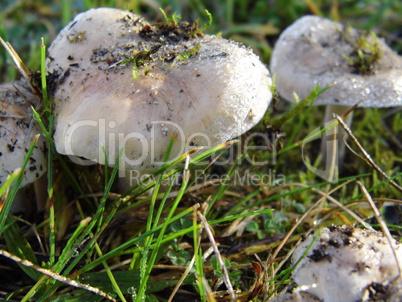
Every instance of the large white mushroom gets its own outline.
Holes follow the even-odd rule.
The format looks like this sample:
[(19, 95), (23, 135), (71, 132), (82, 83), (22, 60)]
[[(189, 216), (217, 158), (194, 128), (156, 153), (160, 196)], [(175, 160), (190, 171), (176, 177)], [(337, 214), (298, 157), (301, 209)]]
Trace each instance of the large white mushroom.
[[(350, 107), (358, 103), (360, 107), (390, 107), (402, 105), (402, 57), (398, 56), (383, 40), (368, 32), (355, 29), (340, 23), (316, 16), (305, 16), (296, 21), (282, 33), (277, 42), (273, 51), (270, 67), (271, 72), (276, 74), (276, 86), (280, 95), (288, 101), (294, 101), (294, 91), (302, 99), (308, 96), (317, 83), (322, 88), (331, 85), (333, 86), (317, 97), (315, 105), (327, 105), (325, 121), (333, 120), (333, 113), (342, 114)], [(349, 125), (353, 115), (349, 115)], [(343, 153), (342, 147), (339, 153)]]
[[(399, 276), (398, 262), (394, 255), (402, 262), (402, 246), (395, 240), (391, 247), (383, 234), (375, 231), (346, 226), (340, 227), (334, 227), (324, 228), (314, 243), (315, 234), (311, 234), (308, 238), (297, 246), (292, 257), (292, 262), (297, 265), (291, 275), (298, 286), (299, 291), (304, 291), (315, 296), (324, 302), (385, 301), (401, 301), (401, 276)], [(307, 255), (302, 258), (308, 247)]]
[[(0, 85), (0, 185), (4, 183), (8, 176), (12, 174), (16, 169), (21, 167), (27, 154), (28, 149), (32, 143), (35, 136), (41, 133), (40, 127), (33, 119), (31, 106), (36, 107), (39, 102), (39, 97), (32, 93), (27, 83), (23, 80), (17, 80), (17, 81), (6, 83)], [(46, 145), (44, 139), (40, 138), (35, 147), (26, 165), (20, 187), (23, 187), (38, 180), (47, 170), (46, 152)], [(14, 210), (20, 210), (25, 206), (23, 204), (14, 206)]]
[(145, 173), (153, 173), (161, 164), (173, 133), (178, 135), (171, 154), (171, 159), (191, 148), (199, 146), (210, 148), (240, 135), (255, 125), (263, 116), (271, 99), (269, 72), (256, 55), (248, 48), (238, 43), (213, 36), (200, 34), (194, 25), (186, 23), (162, 23), (151, 27), (143, 18), (128, 11), (108, 8), (97, 8), (80, 14), (62, 30), (49, 49), (47, 67), (52, 82), (55, 107), (55, 142), (58, 153), (69, 155), (72, 159), (80, 157), (104, 164), (103, 145), (110, 165), (115, 164), (120, 149), (124, 148), (120, 169), (131, 169)]

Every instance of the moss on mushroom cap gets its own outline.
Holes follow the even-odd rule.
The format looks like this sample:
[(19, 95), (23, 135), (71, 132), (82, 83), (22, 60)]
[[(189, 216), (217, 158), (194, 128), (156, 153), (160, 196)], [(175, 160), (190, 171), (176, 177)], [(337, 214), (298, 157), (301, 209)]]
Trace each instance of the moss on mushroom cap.
[(127, 11), (105, 8), (90, 10), (77, 16), (72, 22), (64, 28), (49, 49), (48, 69), (54, 84), (53, 93), (55, 101), (55, 140), (58, 153), (80, 156), (103, 164), (102, 143), (108, 155), (110, 164), (114, 163), (120, 147), (125, 147), (124, 157), (130, 168), (139, 167), (145, 172), (152, 172), (163, 158), (173, 132), (178, 134), (171, 156), (176, 156), (192, 146), (204, 146), (211, 147), (244, 133), (258, 122), (264, 114), (271, 99), (269, 72), (251, 50), (237, 43), (212, 36), (195, 34), (185, 26), (176, 31), (173, 23), (171, 29), (152, 27), (139, 16)]
[(307, 97), (317, 83), (322, 87), (332, 85), (334, 86), (317, 97), (315, 104), (320, 105), (326, 104), (351, 106), (362, 100), (361, 107), (383, 107), (400, 106), (402, 102), (402, 58), (390, 49), (383, 40), (372, 34), (347, 27), (343, 24), (316, 16), (305, 16), (294, 23), (283, 32), (276, 44), (271, 59), (271, 72), (276, 74), (276, 84), (279, 94), (289, 101), (293, 101), (293, 92), (297, 93), (301, 99)]
[[(35, 95), (31, 93), (28, 86), (23, 80), (0, 84), (0, 185), (6, 180), (7, 176), (11, 174), (18, 168), (20, 168), (27, 154), (28, 149), (32, 143), (34, 136), (41, 132), (39, 125), (33, 121), (31, 106), (36, 106), (40, 99)], [(33, 182), (45, 173), (47, 169), (45, 151), (46, 147), (42, 137), (37, 143), (24, 171), (24, 176), (21, 183), (21, 187)]]

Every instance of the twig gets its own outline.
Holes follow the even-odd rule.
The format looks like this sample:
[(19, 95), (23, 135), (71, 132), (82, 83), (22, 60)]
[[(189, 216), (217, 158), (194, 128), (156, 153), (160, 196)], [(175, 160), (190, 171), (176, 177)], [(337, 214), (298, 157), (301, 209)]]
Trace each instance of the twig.
[[(182, 284), (194, 265), (197, 256), (195, 252), (192, 259), (185, 270), (185, 271), (176, 285), (169, 298), (168, 302), (169, 302), (173, 301), (174, 297)], [(201, 205), (197, 204), (193, 206), (194, 211), (193, 213), (198, 211), (198, 209), (200, 206)], [(198, 244), (200, 244), (201, 239), (201, 235), (198, 239)], [(199, 232), (202, 232), (202, 228), (200, 228)]]
[(204, 226), (205, 231), (206, 231), (212, 246), (214, 250), (215, 255), (217, 259), (223, 274), (223, 280), (227, 288), (233, 302), (237, 301), (237, 298), (232, 285), (230, 281), (229, 275), (226, 267), (220, 253), (209, 225), (205, 217), (202, 213), (198, 211), (197, 213), (201, 221)]
[(348, 134), (352, 140), (361, 152), (363, 154), (365, 161), (388, 181), (397, 189), (401, 192), (402, 192), (402, 187), (394, 181), (383, 171), (381, 169), (372, 159), (370, 155), (366, 152), (362, 146), (352, 132), (339, 115), (335, 115), (335, 117), (338, 121), (340, 124)]
[(25, 65), (17, 53), (9, 42), (5, 42), (0, 36), (0, 42), (4, 47), (12, 58), (18, 69), (21, 74), (26, 80), (33, 92), (37, 92), (37, 89), (34, 88), (31, 83), (31, 79), (29, 70)]
[(33, 269), (39, 272), (56, 280), (74, 287), (86, 290), (92, 292), (109, 300), (117, 302), (114, 298), (99, 289), (86, 284), (81, 283), (51, 271), (38, 266), (28, 260), (22, 259), (4, 250), (0, 250), (0, 255), (10, 259), (22, 265)]
[(385, 117), (384, 116), (381, 120), (381, 125), (385, 130), (393, 141), (397, 146), (400, 149), (402, 149), (402, 143), (398, 137), (394, 134), (393, 134), (391, 130), (384, 121)]
[(17, 115), (1, 114), (0, 113), (0, 117), (3, 118), (8, 118), (19, 119), (23, 119), (28, 117), (28, 115), (24, 116)]

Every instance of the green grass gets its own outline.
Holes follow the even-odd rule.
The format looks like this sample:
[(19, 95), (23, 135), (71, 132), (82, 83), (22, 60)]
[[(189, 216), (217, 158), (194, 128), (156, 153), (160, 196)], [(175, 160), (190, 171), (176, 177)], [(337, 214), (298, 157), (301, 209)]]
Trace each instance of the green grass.
[[(233, 285), (244, 300), (260, 301), (282, 289), (289, 281), (291, 268), (284, 266), (275, 274), (280, 262), (299, 238), (319, 221), (321, 225), (354, 223), (355, 219), (330, 201), (317, 203), (325, 192), (335, 190), (330, 195), (364, 219), (373, 216), (356, 182), (361, 180), (375, 201), (399, 200), (402, 195), (361, 159), (348, 152), (338, 183), (333, 184), (322, 180), (306, 168), (301, 157), (301, 146), (305, 137), (322, 124), (324, 108), (291, 104), (280, 100), (275, 111), (271, 105), (263, 121), (237, 142), (221, 145), (209, 151), (195, 150), (187, 166), (182, 163), (188, 153), (170, 163), (166, 162), (161, 169), (125, 194), (117, 194), (116, 178), (117, 168), (78, 166), (56, 152), (52, 139), (53, 117), (50, 110), (39, 110), (35, 115), (49, 144), (47, 184), (48, 204), (45, 213), (31, 212), (15, 216), (9, 213), (10, 205), (17, 191), (18, 171), (0, 190), (4, 202), (0, 216), (0, 248), (49, 271), (101, 291), (120, 301), (166, 301), (177, 285), (176, 297), (191, 301), (221, 300), (225, 285), (220, 285), (223, 272), (215, 257), (205, 257), (211, 245), (217, 244)], [(299, 17), (312, 13), (347, 22), (356, 27), (372, 29), (385, 36), (394, 49), (401, 52), (402, 5), (397, 1), (387, 1), (382, 4), (377, 1), (333, 1), (248, 1), (242, 0), (220, 1), (109, 1), (8, 1), (0, 3), (0, 36), (11, 43), (28, 67), (34, 72), (43, 70), (44, 50), (63, 26), (78, 13), (92, 7), (107, 6), (130, 9), (153, 21), (164, 21), (161, 7), (168, 17), (180, 13), (182, 20), (192, 21), (199, 19), (202, 25), (211, 21), (205, 10), (210, 12), (214, 19), (204, 31), (247, 43), (268, 64), (273, 45), (280, 32)], [(388, 109), (357, 109), (352, 130), (364, 148), (383, 171), (400, 183), (402, 178), (402, 153), (399, 145), (402, 135), (402, 112)], [(84, 288), (61, 282), (21, 263), (17, 265), (9, 259), (0, 257), (0, 299), (7, 301), (102, 301), (102, 296)], [(257, 132), (278, 135), (275, 151), (257, 141), (251, 141), (260, 148), (246, 152), (241, 148), (246, 138)], [(0, 48), (0, 82), (11, 81), (18, 76), (9, 54)], [(281, 239), (312, 205), (320, 209), (309, 212), (281, 250), (276, 254), (277, 258), (265, 265), (279, 245)], [(200, 166), (201, 162), (209, 161), (212, 155), (219, 160), (227, 158), (231, 152), (237, 154), (236, 161), (220, 168), (212, 163)], [(311, 164), (319, 167), (319, 141), (306, 145)], [(209, 240), (196, 212), (203, 214), (213, 232), (215, 243)], [(255, 162), (269, 160), (265, 166), (254, 165), (249, 158)], [(226, 178), (207, 179), (213, 173)], [(42, 76), (42, 89), (46, 92), (46, 82)], [(52, 108), (45, 95), (45, 108)], [(269, 132), (268, 125), (275, 125), (275, 131)], [(262, 272), (258, 268), (253, 262), (259, 262)], [(264, 289), (257, 293), (257, 285)]]

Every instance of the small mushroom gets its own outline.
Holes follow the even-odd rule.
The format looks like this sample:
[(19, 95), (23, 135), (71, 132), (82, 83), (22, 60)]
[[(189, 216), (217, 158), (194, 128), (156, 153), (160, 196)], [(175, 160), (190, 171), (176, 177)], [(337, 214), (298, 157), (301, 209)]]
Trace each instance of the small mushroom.
[[(384, 235), (380, 232), (346, 226), (338, 227), (333, 226), (323, 229), (313, 244), (316, 235), (312, 234), (304, 241), (297, 246), (292, 257), (292, 262), (297, 265), (292, 273), (292, 277), (300, 289), (314, 295), (324, 302), (341, 302), (369, 301), (369, 297), (379, 296), (385, 298), (377, 301), (400, 301), (401, 297), (400, 291), (401, 281), (396, 260), (392, 248), (400, 262), (402, 258), (402, 248), (399, 242), (394, 241), (394, 247), (390, 246)], [(307, 257), (301, 258), (309, 246)]]
[(109, 8), (97, 8), (80, 14), (62, 30), (48, 50), (47, 68), (53, 87), (55, 123), (55, 142), (58, 153), (69, 155), (74, 162), (80, 157), (104, 165), (103, 145), (110, 166), (116, 163), (120, 148), (124, 148), (120, 163), (120, 169), (134, 170), (143, 173), (151, 173), (161, 166), (172, 134), (178, 134), (171, 153), (171, 159), (194, 147), (210, 148), (240, 135), (255, 125), (263, 116), (271, 99), (270, 85), (271, 81), (268, 70), (251, 50), (238, 43), (213, 36), (201, 34), (195, 25), (184, 22), (176, 23), (162, 23), (152, 26), (141, 17), (128, 11)]
[[(32, 93), (25, 80), (17, 80), (17, 81), (6, 83), (0, 85), (0, 181), (0, 185), (5, 182), (6, 178), (13, 173), (16, 169), (21, 167), (35, 136), (41, 132), (39, 125), (33, 121), (31, 106), (36, 107), (39, 102), (39, 98)], [(20, 186), (22, 187), (35, 182), (47, 171), (47, 164), (45, 152), (46, 146), (43, 138), (40, 138), (36, 145), (23, 173), (23, 177)], [(16, 210), (20, 209), (23, 205), (15, 205), (12, 207)]]
[[(327, 105), (325, 122), (333, 119), (333, 113), (342, 114), (350, 107), (358, 103), (360, 107), (383, 107), (402, 106), (402, 58), (389, 48), (382, 39), (378, 38), (372, 33), (351, 28), (343, 24), (316, 16), (305, 16), (294, 23), (282, 33), (274, 48), (271, 60), (271, 72), (276, 74), (276, 86), (280, 95), (288, 101), (294, 101), (293, 96), (294, 91), (301, 98), (307, 97), (317, 83), (322, 88), (331, 85), (332, 87), (318, 96), (314, 105)], [(339, 158), (342, 158), (343, 150), (339, 148)], [(348, 124), (349, 126), (352, 117), (350, 113)]]

